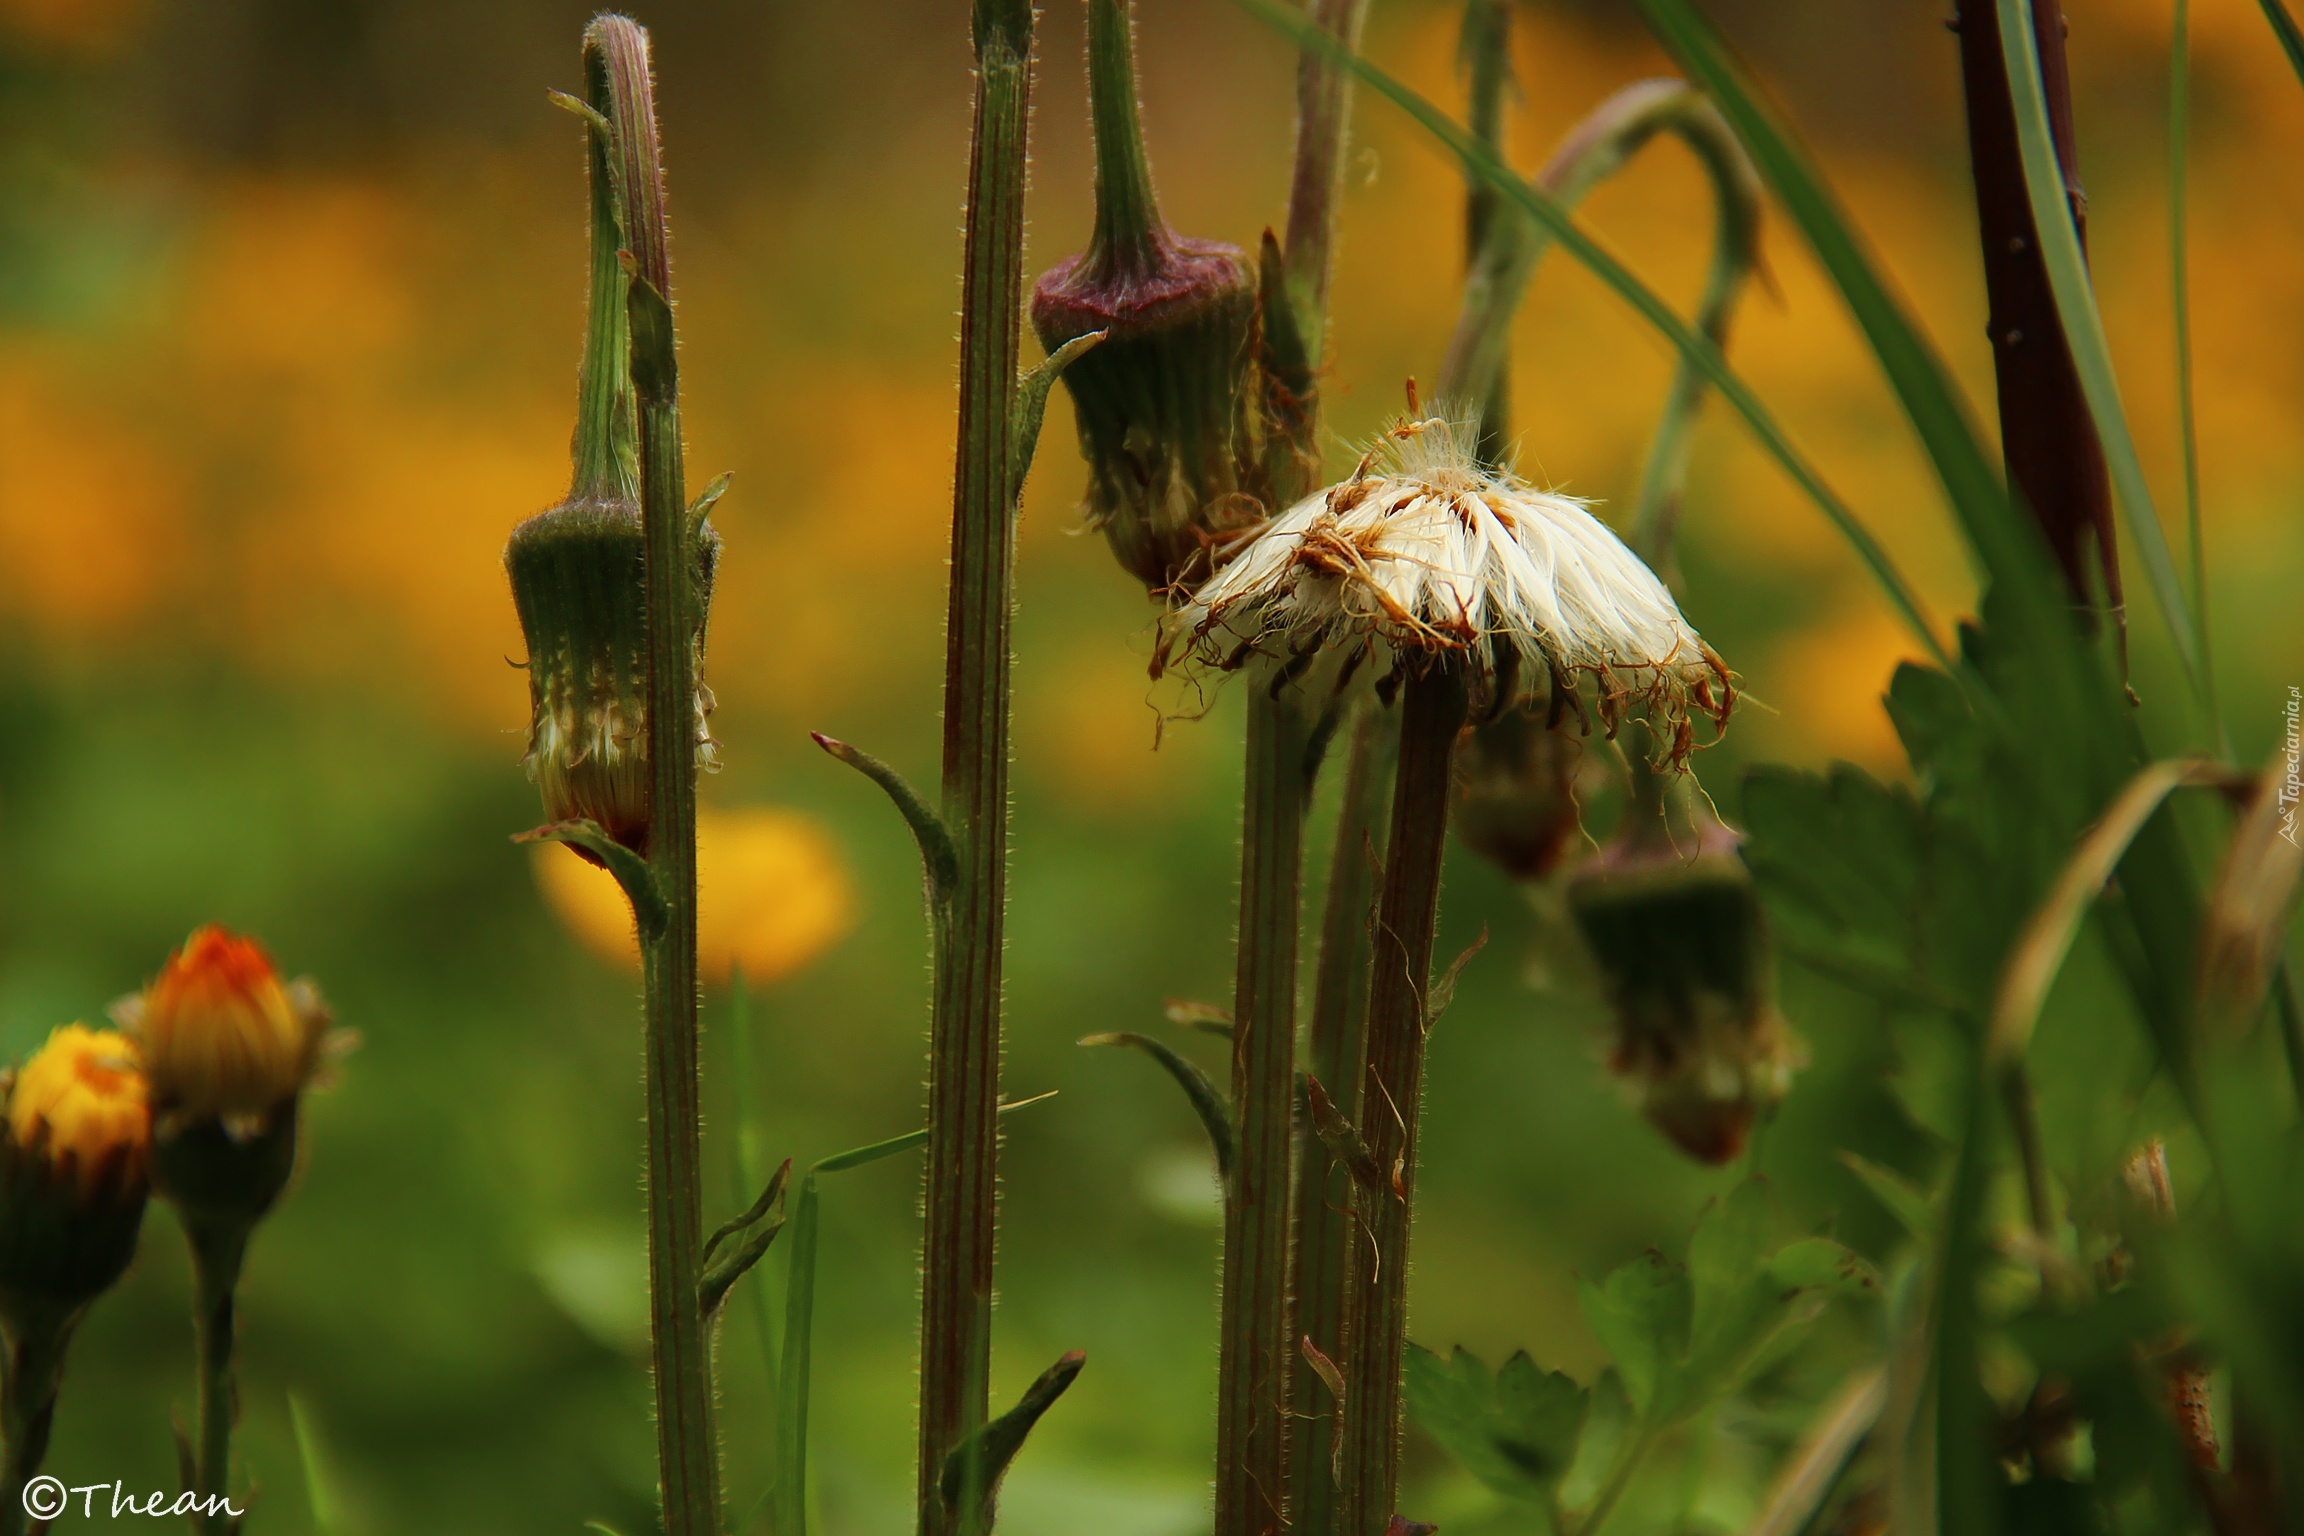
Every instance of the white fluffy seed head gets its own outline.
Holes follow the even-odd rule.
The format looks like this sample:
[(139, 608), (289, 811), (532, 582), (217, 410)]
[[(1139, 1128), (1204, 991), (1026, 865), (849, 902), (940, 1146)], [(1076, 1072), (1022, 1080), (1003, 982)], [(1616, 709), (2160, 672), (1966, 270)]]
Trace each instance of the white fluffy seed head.
[(1491, 705), (1550, 695), (1564, 704), (1577, 698), (1579, 679), (1591, 678), (1601, 721), (1612, 732), (1630, 706), (1644, 704), (1674, 760), (1692, 747), (1692, 712), (1723, 725), (1735, 699), (1727, 669), (1688, 624), (1659, 578), (1578, 500), (1535, 490), (1509, 473), (1480, 465), (1470, 424), (1436, 416), (1407, 420), (1389, 430), (1349, 479), (1305, 499), (1265, 525), (1165, 622), (1154, 673), (1176, 662), (1221, 670), (1310, 668), (1309, 675), (1380, 679), (1424, 656), (1456, 652), (1473, 671), (1477, 692)]

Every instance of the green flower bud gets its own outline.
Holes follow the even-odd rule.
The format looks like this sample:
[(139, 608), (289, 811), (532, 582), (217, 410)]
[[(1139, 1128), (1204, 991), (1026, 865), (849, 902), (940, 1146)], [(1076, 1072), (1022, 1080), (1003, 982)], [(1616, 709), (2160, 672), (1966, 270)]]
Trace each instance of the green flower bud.
[(1058, 263), (1036, 283), (1030, 307), (1035, 332), (1049, 352), (1077, 337), (1101, 331), (1106, 339), (1064, 371), (1090, 476), (1086, 508), (1124, 568), (1155, 591), (1186, 586), (1214, 571), (1217, 546), (1262, 518), (1255, 477), (1255, 351), (1259, 298), (1253, 264), (1234, 246), (1176, 236), (1160, 217), (1141, 140), (1125, 0), (1097, 0), (1089, 7), (1091, 96), (1097, 155), (1097, 220), (1088, 251)]
[(1525, 709), (1512, 709), (1470, 728), (1456, 758), (1454, 828), (1464, 845), (1499, 866), (1515, 880), (1540, 880), (1556, 868), (1569, 840), (1581, 824), (1574, 779), (1584, 751), (1580, 740)]
[[(504, 558), (529, 654), (531, 725), (525, 765), (539, 787), (549, 821), (591, 818), (619, 843), (647, 852), (652, 801), (646, 723), (647, 645), (641, 513), (630, 501), (601, 497), (575, 497), (516, 526)], [(719, 539), (706, 524), (696, 547), (699, 620), (693, 639), (700, 665)], [(714, 701), (700, 683), (695, 696), (695, 738), (700, 759), (709, 764), (715, 751), (707, 723)]]
[(1599, 968), (1614, 1020), (1610, 1069), (1631, 1088), (1645, 1117), (1691, 1156), (1713, 1165), (1740, 1155), (1757, 1114), (1782, 1099), (1798, 1061), (1775, 1004), (1773, 959), (1760, 899), (1738, 851), (1739, 839), (1696, 799), (1675, 840), (1661, 819), (1643, 816), (1582, 867), (1569, 885), (1569, 906)]

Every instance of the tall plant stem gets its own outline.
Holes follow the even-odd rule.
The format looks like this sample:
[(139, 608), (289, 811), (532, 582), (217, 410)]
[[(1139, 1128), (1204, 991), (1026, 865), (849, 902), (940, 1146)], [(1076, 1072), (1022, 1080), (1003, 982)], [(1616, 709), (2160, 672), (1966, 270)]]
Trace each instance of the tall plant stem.
[(1220, 1332), (1215, 1523), (1216, 1536), (1267, 1536), (1283, 1529), (1288, 1445), (1287, 1414), (1293, 1346), (1287, 1281), (1295, 1059), (1295, 1011), (1303, 821), (1309, 786), (1309, 731), (1304, 706), (1293, 690), (1259, 685), (1249, 701), (1232, 1074), (1237, 1139), (1227, 1190)]
[(195, 1489), (203, 1504), (193, 1518), (196, 1530), (227, 1536), (239, 1523), (214, 1501), (229, 1497), (231, 1438), (238, 1408), (233, 1359), (235, 1347), (235, 1296), (251, 1229), (246, 1224), (192, 1219), (189, 1233), (195, 1281), (195, 1324), (198, 1376), (198, 1438)]
[[(1352, 1094), (1364, 1065), (1377, 870), (1382, 860), (1385, 819), (1398, 744), (1398, 712), (1371, 700), (1360, 706), (1354, 723), (1327, 883), (1306, 1053), (1307, 1070), (1331, 1093)], [(1344, 1301), (1353, 1239), (1350, 1174), (1314, 1132), (1307, 1115), (1298, 1136), (1290, 1294), (1294, 1310), (1292, 1333), (1332, 1360), (1345, 1358)], [(1322, 1536), (1335, 1528), (1339, 1489), (1332, 1469), (1338, 1434), (1338, 1405), (1315, 1372), (1293, 1369), (1289, 1515), (1293, 1528)]]
[[(2009, 481), (2047, 540), (2079, 605), (2093, 604), (2099, 590), (2118, 624), (2122, 594), (2107, 465), (2057, 308), (2030, 203), (2002, 39), (1989, 0), (1968, 0), (1956, 20), (1972, 173), (1975, 186), (2003, 452)], [(2033, 17), (2043, 88), (2068, 208), (2084, 244), (2086, 203), (2078, 181), (2069, 78), (2061, 13), (2053, 3), (2035, 9)]]
[(1430, 977), (1448, 813), (1452, 756), (1469, 707), (1466, 675), (1453, 658), (1442, 655), (1408, 680), (1401, 708), (1399, 756), (1374, 952), (1366, 1056), (1356, 1117), (1377, 1172), (1390, 1186), (1363, 1190), (1358, 1205), (1367, 1245), (1347, 1289), (1348, 1339), (1342, 1419), (1343, 1494), (1339, 1536), (1383, 1536), (1396, 1505), (1407, 1272)]
[[(917, 1505), (921, 1536), (942, 1536), (947, 1527), (937, 1483), (949, 1452), (986, 1420), (996, 1215), (997, 1110), (1006, 841), (1010, 655), (1016, 500), (1023, 474), (1011, 426), (1016, 406), (1032, 17), (1029, 0), (979, 0), (973, 17), (977, 75), (964, 252), (960, 398), (947, 627), (942, 814), (958, 855), (958, 879), (938, 927), (931, 1034)], [(975, 1507), (971, 1490), (958, 1507)]]
[(649, 864), (668, 919), (644, 952), (646, 1151), (652, 1342), (659, 1468), (665, 1536), (707, 1536), (720, 1528), (720, 1494), (708, 1342), (700, 1307), (701, 1173), (695, 840), (696, 707), (700, 630), (696, 537), (687, 519), (662, 170), (647, 34), (626, 18), (610, 15), (596, 19), (586, 32), (587, 56), (606, 101), (597, 103), (614, 128), (625, 250), (643, 531), (648, 660), (646, 725), (652, 783)]
[[(1467, 0), (1459, 52), (1469, 83), (1466, 124), (1469, 134), (1500, 161), (1504, 160), (1504, 102), (1512, 77), (1510, 57), (1511, 7), (1508, 0)], [(1467, 169), (1465, 248), (1467, 270), (1477, 263), (1492, 229), (1508, 212), (1495, 185)], [(1494, 465), (1503, 462), (1508, 418), (1508, 366), (1500, 359), (1481, 411), (1478, 426), (1477, 449), (1481, 462)]]
[(0, 1536), (24, 1536), (30, 1518), (23, 1501), (25, 1487), (38, 1472), (48, 1448), (65, 1349), (75, 1320), (68, 1312), (36, 1304), (8, 1317), (4, 1359), (0, 1359), (0, 1504)]
[(777, 1536), (807, 1536), (808, 1415), (812, 1350), (812, 1323), (820, 1202), (816, 1173), (812, 1170), (802, 1179), (787, 1237), (789, 1264), (782, 1364), (776, 1393), (780, 1400), (774, 1530)]
[[(1285, 263), (1299, 329), (1315, 372), (1324, 354), (1325, 323), (1353, 82), (1352, 73), (1321, 49), (1306, 46), (1299, 62), (1297, 135), (1285, 243)], [(1347, 48), (1356, 52), (1369, 0), (1309, 0), (1308, 20), (1339, 38)]]

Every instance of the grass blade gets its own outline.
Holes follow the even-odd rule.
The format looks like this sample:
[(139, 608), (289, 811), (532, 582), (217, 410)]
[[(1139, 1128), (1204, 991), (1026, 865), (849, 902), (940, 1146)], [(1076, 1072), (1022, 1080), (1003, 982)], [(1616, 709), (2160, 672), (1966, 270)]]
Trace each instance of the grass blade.
[(2259, 0), (2260, 6), (2300, 82), (2304, 82), (2304, 32), (2288, 12), (2281, 0)]
[[(1793, 444), (1758, 395), (1730, 367), (1718, 348), (1683, 321), (1659, 295), (1577, 227), (1556, 201), (1533, 188), (1432, 103), (1363, 58), (1334, 51), (1372, 89), (1389, 100), (1440, 141), (1472, 173), (1494, 185), (1511, 202), (1548, 230), (1561, 245), (1670, 341), (1743, 417), (1760, 443), (1850, 543), (1930, 657), (1948, 670), (1953, 665), (1922, 603), (1886, 552)], [(1238, 0), (1245, 10), (1306, 47), (1335, 46), (1280, 0)], [(1975, 465), (1989, 494), (2004, 507), (2006, 501), (1977, 449)]]
[(2170, 62), (2169, 145), (2169, 198), (2171, 241), (2171, 280), (2178, 412), (2192, 600), (2198, 628), (2204, 686), (2211, 718), (2216, 712), (2200, 485), (2189, 293), (2188, 188), (2190, 85), (2189, 0), (2174, 0)]
[(2121, 511), (2189, 682), (2205, 713), (2210, 707), (2198, 631), (2129, 432), (2103, 326), (2058, 167), (2041, 79), (2038, 45), (2032, 30), (2031, 0), (1995, 0), (2028, 190), (2044, 259), (2065, 335), (2102, 445)]

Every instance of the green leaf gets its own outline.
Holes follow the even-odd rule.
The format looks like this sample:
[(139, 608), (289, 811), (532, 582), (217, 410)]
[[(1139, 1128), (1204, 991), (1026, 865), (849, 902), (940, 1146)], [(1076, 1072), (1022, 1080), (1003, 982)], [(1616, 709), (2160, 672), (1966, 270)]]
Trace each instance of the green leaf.
[(1201, 1122), (1213, 1149), (1220, 1179), (1228, 1176), (1234, 1153), (1234, 1132), (1230, 1105), (1205, 1072), (1163, 1041), (1140, 1033), (1123, 1031), (1095, 1034), (1080, 1039), (1081, 1046), (1111, 1046), (1132, 1048), (1144, 1052), (1160, 1064), (1184, 1093)]
[(2259, 0), (2260, 6), (2300, 82), (2304, 82), (2304, 32), (2289, 13), (2281, 0)]
[(901, 814), (915, 837), (923, 862), (931, 905), (940, 910), (948, 903), (959, 878), (958, 852), (951, 834), (938, 814), (898, 771), (877, 758), (833, 737), (812, 732), (810, 737), (828, 754), (862, 773), (882, 789)]
[(1569, 1376), (1540, 1369), (1524, 1351), (1513, 1354), (1493, 1376), (1478, 1359), (1459, 1347), (1447, 1360), (1411, 1343), (1406, 1360), (1403, 1394), (1413, 1420), (1481, 1482), (1506, 1498), (1548, 1504), (1574, 1460), (1586, 1412), (1587, 1394)]
[(1075, 1350), (1063, 1356), (1028, 1387), (1016, 1407), (977, 1430), (949, 1454), (940, 1473), (938, 1489), (945, 1510), (962, 1536), (987, 1536), (993, 1527), (993, 1507), (1000, 1481), (1036, 1423), (1076, 1379), (1085, 1362), (1085, 1353)]
[(514, 843), (557, 842), (577, 847), (594, 856), (615, 878), (631, 904), (642, 942), (651, 943), (664, 932), (670, 912), (652, 869), (641, 855), (611, 838), (597, 822), (582, 818), (544, 825), (513, 836)]
[(1064, 343), (1023, 375), (1019, 382), (1012, 425), (1014, 435), (1013, 472), (1017, 483), (1013, 496), (1019, 493), (1034, 457), (1040, 435), (1047, 397), (1061, 373), (1071, 362), (1106, 338), (1106, 331), (1085, 333)]
[(1579, 1297), (1588, 1324), (1613, 1361), (1635, 1415), (1645, 1420), (1675, 1372), (1688, 1344), (1692, 1295), (1686, 1270), (1653, 1249), (1614, 1270), (1599, 1287), (1580, 1280)]

